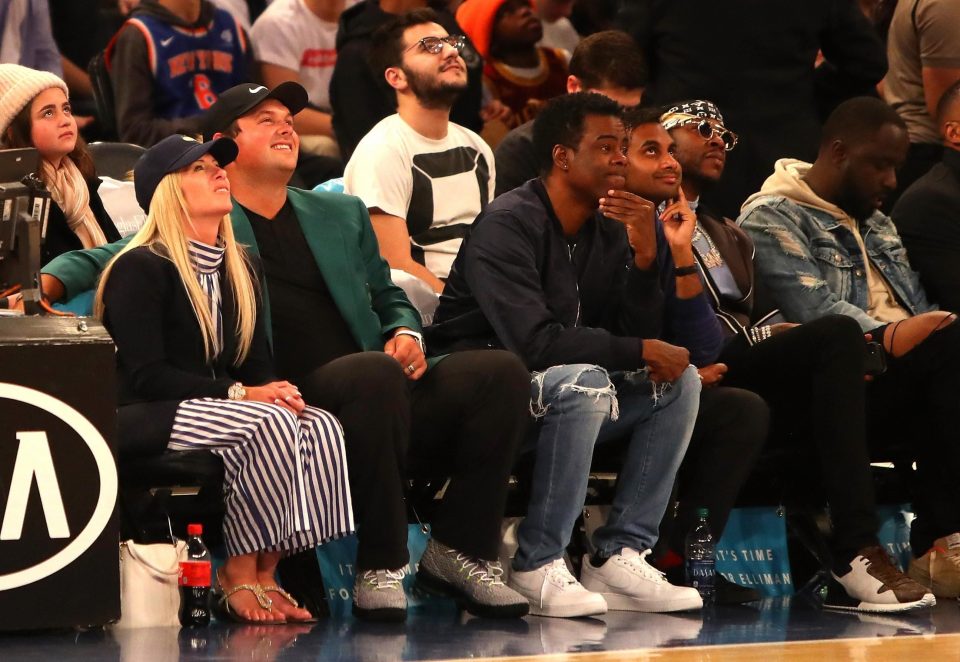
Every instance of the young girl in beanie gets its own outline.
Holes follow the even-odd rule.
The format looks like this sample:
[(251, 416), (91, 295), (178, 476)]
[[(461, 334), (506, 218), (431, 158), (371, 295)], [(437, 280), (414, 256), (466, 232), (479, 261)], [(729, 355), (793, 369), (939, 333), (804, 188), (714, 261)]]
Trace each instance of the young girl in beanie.
[(61, 253), (76, 249), (96, 247), (119, 239), (120, 235), (105, 209), (97, 192), (100, 182), (96, 175), (93, 162), (78, 131), (77, 123), (72, 114), (66, 84), (55, 75), (14, 64), (0, 64), (0, 137), (5, 148), (35, 147), (40, 156), (39, 176), (50, 192), (52, 200), (45, 237), (41, 252), (41, 263), (45, 264)]

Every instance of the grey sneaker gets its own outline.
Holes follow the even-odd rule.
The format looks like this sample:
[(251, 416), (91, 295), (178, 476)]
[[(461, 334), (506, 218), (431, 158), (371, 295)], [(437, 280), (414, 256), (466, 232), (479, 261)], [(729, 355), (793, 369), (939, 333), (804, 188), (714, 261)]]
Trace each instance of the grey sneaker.
[(504, 584), (501, 579), (503, 572), (499, 562), (489, 561), (468, 556), (431, 538), (421, 559), (416, 579), (418, 585), (430, 592), (454, 598), (460, 607), (477, 616), (496, 618), (520, 618), (529, 612), (529, 604), (526, 598)]
[(402, 583), (404, 576), (404, 569), (397, 570), (369, 570), (361, 572), (356, 577), (353, 596), (353, 614), (359, 618), (372, 621), (382, 621), (401, 622), (406, 620), (407, 602)]

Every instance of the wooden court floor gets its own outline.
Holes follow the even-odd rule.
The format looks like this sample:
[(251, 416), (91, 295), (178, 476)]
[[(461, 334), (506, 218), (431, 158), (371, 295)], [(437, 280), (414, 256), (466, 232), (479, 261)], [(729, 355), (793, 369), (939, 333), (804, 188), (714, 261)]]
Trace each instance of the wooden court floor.
[(500, 662), (746, 662), (832, 662), (836, 660), (849, 660), (857, 662), (900, 662), (960, 660), (960, 634), (938, 634), (934, 635), (905, 636), (771, 643), (626, 650), (513, 657), (481, 658), (459, 658), (447, 662), (486, 660)]

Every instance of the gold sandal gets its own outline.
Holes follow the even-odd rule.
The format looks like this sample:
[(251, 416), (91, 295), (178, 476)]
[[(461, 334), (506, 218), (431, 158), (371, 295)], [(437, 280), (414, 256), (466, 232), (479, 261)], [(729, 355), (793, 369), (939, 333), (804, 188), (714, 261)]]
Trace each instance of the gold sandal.
[(241, 591), (249, 591), (254, 594), (260, 607), (268, 611), (272, 611), (273, 600), (269, 598), (258, 584), (240, 584), (225, 590), (218, 570), (216, 577), (217, 581), (215, 606), (217, 610), (217, 615), (233, 622), (247, 624), (260, 624), (267, 625), (286, 622), (284, 621), (260, 621), (243, 618), (232, 608), (228, 600), (231, 596)]
[[(290, 604), (295, 608), (299, 609), (301, 606), (295, 598), (286, 591), (277, 585), (259, 585), (258, 587), (264, 596), (269, 600), (271, 599), (265, 595), (270, 592), (276, 592)], [(286, 615), (285, 616), (289, 619), (288, 622), (303, 623), (309, 623), (318, 622), (318, 619), (314, 617), (307, 619), (293, 619)]]

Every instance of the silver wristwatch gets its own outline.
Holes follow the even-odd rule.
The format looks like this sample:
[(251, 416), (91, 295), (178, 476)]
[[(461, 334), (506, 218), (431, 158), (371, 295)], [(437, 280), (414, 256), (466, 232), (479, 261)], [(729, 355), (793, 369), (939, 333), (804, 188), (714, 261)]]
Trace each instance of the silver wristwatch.
[(426, 352), (425, 345), (422, 334), (418, 332), (408, 329), (401, 329), (396, 331), (394, 337), (401, 335), (407, 335), (413, 337), (417, 342), (422, 352), (425, 356)]
[(228, 399), (236, 401), (244, 400), (246, 396), (246, 390), (242, 383), (238, 382), (231, 385), (228, 389), (227, 395)]

